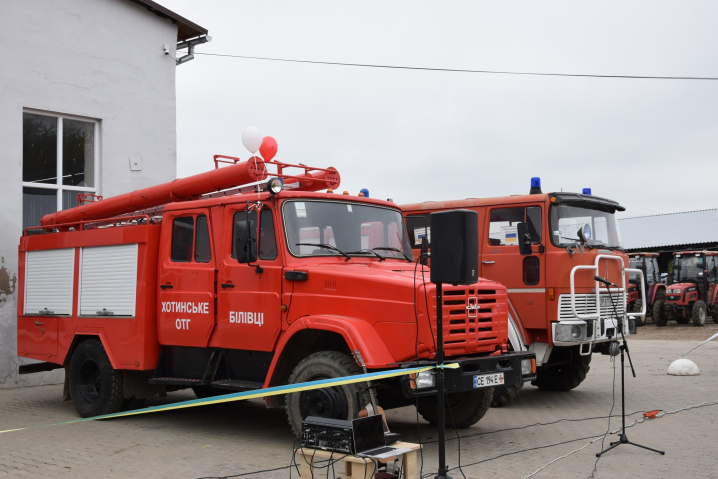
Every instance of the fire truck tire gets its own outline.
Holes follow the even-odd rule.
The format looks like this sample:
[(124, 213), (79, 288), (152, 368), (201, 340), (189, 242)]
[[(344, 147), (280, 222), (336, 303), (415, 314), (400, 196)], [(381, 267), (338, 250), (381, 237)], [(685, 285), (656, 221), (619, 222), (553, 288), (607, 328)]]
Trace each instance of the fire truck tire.
[(493, 396), (491, 403), (491, 407), (500, 407), (504, 406), (508, 404), (516, 398), (523, 387), (523, 383), (519, 383), (514, 385), (504, 386), (498, 386), (494, 388)]
[(704, 301), (698, 300), (694, 304), (691, 315), (694, 326), (701, 327), (705, 325), (707, 313), (707, 307)]
[[(467, 428), (478, 422), (486, 413), (490, 407), (494, 388), (483, 388), (483, 389), (447, 394), (445, 402), (445, 415), (446, 427)], [(429, 397), (420, 399), (418, 405), (418, 411), (424, 419), (434, 426), (438, 426), (438, 404), (436, 395)]]
[(98, 339), (89, 339), (80, 343), (75, 350), (70, 361), (69, 370), (70, 377), (69, 386), (71, 397), (76, 410), (83, 417), (89, 417), (117, 412), (121, 410), (124, 404), (123, 391), (124, 377), (122, 371), (114, 370), (101, 343)]
[[(322, 389), (305, 391), (286, 395), (286, 410), (288, 421), (294, 433), (297, 437), (301, 435), (302, 421), (308, 416), (314, 416), (350, 420), (356, 418), (359, 410), (364, 407), (357, 402), (357, 393), (363, 387), (357, 383)], [(323, 351), (309, 355), (296, 366), (289, 378), (289, 384), (291, 384), (356, 375), (363, 372), (351, 356), (337, 351)], [(360, 395), (359, 402), (367, 403), (366, 393)]]
[(583, 356), (577, 354), (573, 354), (568, 362), (548, 369), (537, 371), (537, 379), (531, 382), (541, 390), (548, 391), (569, 391), (579, 386), (586, 377), (590, 369), (591, 355)]
[(659, 327), (666, 326), (668, 320), (666, 312), (664, 306), (664, 301), (661, 299), (657, 299), (654, 303), (652, 310), (652, 314), (654, 323)]

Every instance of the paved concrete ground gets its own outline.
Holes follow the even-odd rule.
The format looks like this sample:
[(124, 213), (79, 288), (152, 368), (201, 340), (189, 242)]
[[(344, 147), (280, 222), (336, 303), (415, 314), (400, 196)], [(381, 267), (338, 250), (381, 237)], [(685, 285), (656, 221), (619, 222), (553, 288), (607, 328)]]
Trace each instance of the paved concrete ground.
[[(180, 478), (232, 475), (289, 464), (293, 440), (282, 410), (266, 410), (260, 400), (117, 419), (39, 428), (0, 435), (0, 477), (122, 478), (127, 477)], [(522, 450), (602, 434), (608, 426), (605, 418), (529, 427), (533, 423), (607, 416), (612, 402), (613, 365), (606, 356), (594, 356), (588, 379), (577, 389), (567, 393), (546, 393), (528, 385), (514, 403), (501, 409), (493, 409), (474, 427), (461, 431), (461, 464), (467, 464)], [(621, 446), (600, 460), (596, 478), (670, 478), (675, 477), (718, 478), (718, 405), (687, 411), (646, 422), (627, 430), (631, 440), (668, 451), (665, 457), (630, 446)], [(707, 344), (690, 355), (702, 370), (698, 377), (667, 377), (667, 366), (697, 342), (644, 340), (630, 342), (638, 378), (627, 377), (627, 412), (657, 409), (672, 410), (718, 399), (718, 342)], [(46, 424), (77, 418), (72, 405), (61, 402), (61, 385), (0, 390), (0, 429)], [(468, 478), (503, 477), (521, 479), (548, 462), (588, 443), (587, 439), (537, 450), (514, 454), (462, 469)], [(590, 476), (600, 441), (542, 470), (535, 478), (581, 478)], [(414, 407), (388, 411), (390, 427), (409, 441), (417, 442), (417, 427)], [(437, 444), (426, 445), (424, 473), (436, 471)], [(194, 398), (189, 392), (177, 392), (164, 399), (152, 399), (151, 404)], [(436, 430), (421, 420), (420, 430), (423, 441), (436, 439)], [(458, 465), (456, 440), (447, 444), (448, 462), (453, 467)], [(620, 370), (617, 366), (615, 415), (620, 412)], [(287, 478), (290, 471), (284, 470), (250, 477)], [(611, 430), (620, 427), (618, 416), (611, 421)], [(523, 426), (527, 428), (500, 432), (493, 431)], [(462, 476), (457, 469), (450, 474), (456, 479)], [(690, 328), (706, 332), (708, 328)]]

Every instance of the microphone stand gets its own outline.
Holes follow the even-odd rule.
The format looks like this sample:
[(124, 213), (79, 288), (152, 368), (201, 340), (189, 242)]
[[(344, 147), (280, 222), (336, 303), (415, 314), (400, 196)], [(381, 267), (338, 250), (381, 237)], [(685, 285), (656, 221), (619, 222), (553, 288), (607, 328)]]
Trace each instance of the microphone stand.
[[(618, 346), (621, 352), (621, 391), (622, 413), (622, 424), (621, 433), (618, 441), (610, 442), (609, 447), (596, 454), (596, 457), (600, 457), (609, 451), (623, 444), (629, 444), (661, 454), (665, 456), (665, 452), (632, 442), (626, 437), (625, 412), (625, 374), (624, 370), (625, 366), (624, 352), (628, 357), (629, 363), (634, 379), (636, 376), (625, 336), (623, 332), (623, 325), (624, 317), (618, 315), (615, 304), (611, 296), (610, 285), (608, 281), (603, 279), (597, 279), (605, 284), (612, 304), (617, 323), (622, 339), (622, 345)], [(597, 304), (597, 310), (600, 311), (600, 306)]]

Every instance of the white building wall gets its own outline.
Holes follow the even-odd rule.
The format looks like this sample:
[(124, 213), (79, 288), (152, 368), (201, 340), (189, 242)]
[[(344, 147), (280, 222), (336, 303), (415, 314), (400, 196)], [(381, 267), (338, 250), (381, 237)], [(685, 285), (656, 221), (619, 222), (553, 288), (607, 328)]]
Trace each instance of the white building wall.
[[(162, 44), (170, 44), (173, 54), (177, 36), (177, 25), (128, 0), (24, 0), (3, 2), (0, 17), (0, 43), (3, 53), (0, 62), (0, 388), (4, 388), (63, 381), (63, 371), (17, 376), (17, 366), (22, 362), (16, 355), (17, 251), (22, 230), (23, 109), (31, 109), (82, 116), (100, 120), (100, 153), (99, 194), (107, 197), (174, 179), (176, 171), (175, 62), (163, 53)], [(142, 171), (130, 171), (130, 157), (142, 157)]]

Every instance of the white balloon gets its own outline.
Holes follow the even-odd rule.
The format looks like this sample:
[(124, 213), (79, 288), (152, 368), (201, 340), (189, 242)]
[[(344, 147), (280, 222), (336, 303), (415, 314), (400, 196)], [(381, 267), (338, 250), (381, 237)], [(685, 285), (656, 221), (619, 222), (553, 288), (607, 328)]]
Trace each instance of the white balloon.
[(253, 126), (248, 126), (244, 131), (242, 135), (242, 141), (245, 147), (254, 155), (259, 149), (262, 143), (263, 135), (258, 128)]

